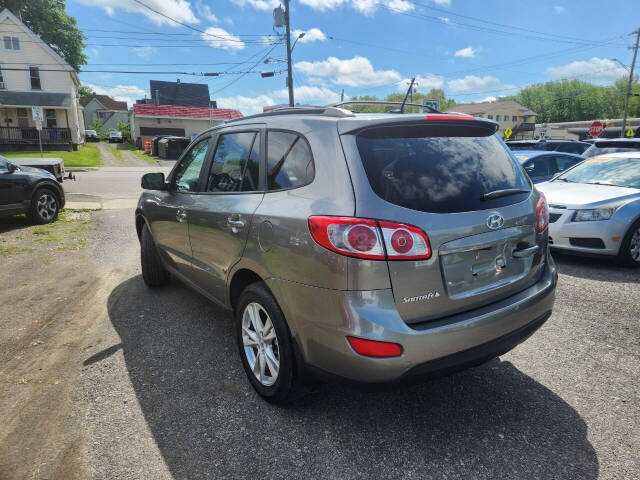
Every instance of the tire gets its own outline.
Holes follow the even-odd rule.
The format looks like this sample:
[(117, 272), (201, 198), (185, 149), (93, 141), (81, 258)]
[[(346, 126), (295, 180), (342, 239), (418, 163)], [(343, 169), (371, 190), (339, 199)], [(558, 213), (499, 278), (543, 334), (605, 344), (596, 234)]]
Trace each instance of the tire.
[[(241, 294), (235, 313), (235, 324), (236, 336), (240, 355), (245, 372), (254, 389), (266, 400), (271, 403), (285, 403), (292, 398), (296, 382), (295, 361), (290, 333), (284, 317), (274, 298), (263, 283), (250, 284)], [(252, 312), (258, 316), (263, 335), (256, 336), (256, 326), (252, 319)], [(273, 366), (277, 360), (277, 371), (275, 376)], [(267, 322), (271, 323), (272, 328), (270, 330)]]
[(50, 223), (56, 219), (59, 212), (59, 202), (57, 194), (52, 190), (48, 188), (39, 188), (33, 194), (29, 211), (28, 216), (32, 223), (41, 225)]
[(142, 228), (140, 243), (141, 245), (141, 263), (143, 280), (147, 286), (154, 288), (166, 285), (169, 279), (169, 275), (163, 266), (154, 241), (150, 232), (146, 224)]
[(619, 261), (624, 265), (631, 267), (640, 267), (640, 219), (637, 219), (632, 225), (627, 232), (622, 243), (618, 257)]

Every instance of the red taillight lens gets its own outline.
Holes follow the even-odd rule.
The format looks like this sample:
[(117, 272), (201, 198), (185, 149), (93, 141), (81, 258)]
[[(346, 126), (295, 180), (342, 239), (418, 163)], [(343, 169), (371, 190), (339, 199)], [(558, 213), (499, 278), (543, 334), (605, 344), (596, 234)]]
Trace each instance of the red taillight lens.
[(536, 227), (538, 232), (542, 232), (548, 227), (549, 223), (549, 211), (547, 202), (544, 194), (540, 193), (540, 197), (537, 204), (536, 211)]
[(420, 229), (411, 225), (385, 221), (347, 217), (311, 216), (309, 220), (310, 231), (315, 241), (322, 246), (337, 253), (364, 259), (394, 260), (427, 259), (431, 257), (431, 249), (427, 235)]
[(427, 259), (431, 257), (431, 250), (429, 240), (426, 234), (419, 228), (411, 225), (385, 221), (379, 221), (379, 223), (386, 246), (388, 260)]
[(375, 220), (346, 217), (336, 217), (314, 216), (309, 218), (309, 225), (310, 231), (315, 241), (322, 246), (337, 253), (364, 259), (385, 259), (381, 236)]
[(348, 336), (347, 339), (351, 347), (359, 354), (365, 356), (378, 358), (393, 357), (399, 356), (403, 353), (403, 349), (401, 345), (396, 343), (377, 341)]

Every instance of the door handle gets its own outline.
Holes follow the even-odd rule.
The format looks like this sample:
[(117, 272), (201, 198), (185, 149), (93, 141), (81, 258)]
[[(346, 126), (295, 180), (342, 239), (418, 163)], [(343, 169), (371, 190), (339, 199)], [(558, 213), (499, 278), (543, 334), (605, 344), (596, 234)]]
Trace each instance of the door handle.
[(227, 225), (232, 228), (230, 229), (235, 233), (239, 230), (245, 227), (245, 222), (237, 215), (234, 216), (230, 216), (227, 220)]
[(176, 217), (177, 221), (181, 223), (185, 221), (187, 217), (187, 215), (185, 211), (181, 209), (179, 209), (176, 213)]
[(524, 258), (532, 255), (536, 253), (541, 249), (538, 245), (534, 245), (534, 246), (523, 249), (518, 250), (514, 250), (512, 254), (514, 258)]

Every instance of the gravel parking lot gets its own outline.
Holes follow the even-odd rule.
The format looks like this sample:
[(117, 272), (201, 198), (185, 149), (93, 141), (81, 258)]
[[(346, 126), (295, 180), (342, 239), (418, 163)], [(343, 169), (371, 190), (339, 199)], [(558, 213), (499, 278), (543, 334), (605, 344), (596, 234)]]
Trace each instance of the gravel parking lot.
[[(237, 479), (241, 478), (574, 479), (635, 479), (640, 471), (640, 321), (639, 273), (604, 261), (556, 255), (560, 276), (556, 308), (550, 321), (529, 340), (501, 358), (454, 376), (404, 387), (371, 392), (333, 385), (313, 385), (288, 407), (276, 407), (261, 401), (247, 382), (235, 347), (230, 315), (174, 280), (167, 288), (153, 291), (144, 286), (139, 271), (132, 209), (95, 211), (94, 228), (83, 250), (65, 252), (45, 266), (34, 261), (35, 252), (0, 257), (0, 269), (9, 285), (0, 292), (0, 382), (0, 410), (7, 421), (0, 425), (0, 478)], [(0, 229), (0, 236), (13, 235), (6, 229)]]

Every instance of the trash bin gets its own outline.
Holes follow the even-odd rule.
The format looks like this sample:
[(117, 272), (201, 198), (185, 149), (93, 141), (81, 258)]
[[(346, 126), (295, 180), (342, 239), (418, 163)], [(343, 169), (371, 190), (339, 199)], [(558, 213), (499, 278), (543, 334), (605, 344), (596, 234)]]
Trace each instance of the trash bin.
[(152, 155), (154, 156), (158, 156), (158, 144), (159, 140), (163, 138), (169, 137), (172, 135), (159, 135), (155, 137), (154, 137), (152, 141)]
[(170, 160), (178, 159), (184, 150), (190, 143), (189, 139), (184, 137), (172, 137), (161, 138), (158, 142), (158, 156), (163, 159)]

